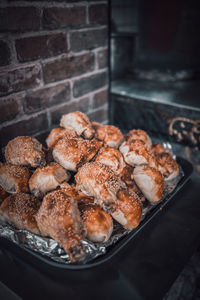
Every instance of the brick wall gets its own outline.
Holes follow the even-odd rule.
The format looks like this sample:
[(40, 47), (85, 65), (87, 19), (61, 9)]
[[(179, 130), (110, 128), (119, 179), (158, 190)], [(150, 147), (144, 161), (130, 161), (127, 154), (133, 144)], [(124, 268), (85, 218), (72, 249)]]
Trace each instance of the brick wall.
[(103, 123), (107, 121), (108, 97), (108, 1), (96, 0), (80, 1), (72, 0), (65, 1), (59, 0), (55, 1), (8, 1), (0, 0), (0, 7), (0, 135), (1, 148), (12, 138), (18, 135), (28, 135), (37, 136), (58, 125), (61, 114), (80, 109), (91, 118)]

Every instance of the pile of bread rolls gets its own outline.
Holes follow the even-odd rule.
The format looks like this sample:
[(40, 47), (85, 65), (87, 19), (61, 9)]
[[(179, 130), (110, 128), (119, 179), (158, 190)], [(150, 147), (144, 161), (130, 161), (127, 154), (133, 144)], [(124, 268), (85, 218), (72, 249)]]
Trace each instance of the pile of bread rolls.
[(163, 196), (164, 182), (179, 176), (179, 168), (177, 163), (161, 144), (153, 144), (147, 133), (143, 130), (133, 129), (125, 135), (116, 127), (111, 125), (102, 125), (97, 122), (91, 122), (86, 115), (81, 112), (77, 111), (66, 114), (61, 117), (59, 128), (54, 128), (49, 134), (46, 140), (47, 149), (35, 138), (27, 136), (19, 136), (10, 141), (5, 148), (5, 162), (0, 162), (0, 218), (21, 229), (25, 229), (42, 236), (48, 236), (56, 240), (67, 252), (72, 262), (82, 260), (85, 256), (85, 249), (81, 241), (85, 238), (94, 242), (104, 242), (108, 241), (113, 231), (113, 220), (119, 223), (127, 230), (132, 230), (140, 224), (143, 208), (143, 201), (146, 200), (153, 204), (161, 200)]

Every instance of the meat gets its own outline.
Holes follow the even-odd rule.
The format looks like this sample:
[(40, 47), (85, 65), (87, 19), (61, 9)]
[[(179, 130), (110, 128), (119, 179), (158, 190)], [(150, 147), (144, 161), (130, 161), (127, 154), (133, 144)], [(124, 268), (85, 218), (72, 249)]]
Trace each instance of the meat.
[(118, 193), (117, 197), (117, 201), (116, 210), (112, 213), (112, 217), (124, 227), (125, 229), (132, 230), (137, 227), (140, 223), (142, 215), (142, 205), (140, 200), (137, 194), (133, 192), (131, 192), (127, 190), (120, 190)]
[(84, 137), (89, 139), (93, 137), (95, 132), (89, 119), (85, 114), (79, 111), (75, 111), (77, 112), (73, 112), (63, 115), (60, 121), (60, 126), (65, 128), (75, 130), (78, 136), (83, 135)]
[(29, 190), (29, 186), (28, 184), (31, 174), (27, 167), (13, 165), (5, 163), (6, 164), (0, 164), (0, 185), (6, 192), (11, 193), (28, 192)]
[(75, 176), (76, 184), (77, 189), (81, 191), (87, 195), (95, 197), (95, 203), (99, 204), (107, 213), (109, 213), (115, 210), (116, 206), (117, 196), (117, 192), (122, 188), (126, 186), (115, 174), (109, 167), (100, 163), (96, 162), (91, 162), (85, 164), (80, 168)]
[(137, 166), (134, 168), (133, 177), (137, 185), (147, 200), (148, 199), (152, 204), (156, 203), (162, 199), (164, 187), (164, 179), (160, 171), (156, 170), (156, 169), (146, 165), (139, 165), (141, 166)]
[(44, 166), (46, 163), (45, 158), (45, 154), (42, 148), (42, 144), (40, 144), (38, 140), (32, 137), (26, 136), (18, 136), (12, 140), (8, 143), (5, 149), (5, 156), (6, 162), (15, 165), (32, 166), (30, 167), (36, 168), (39, 166)]
[(25, 193), (17, 193), (12, 195), (11, 195), (5, 199), (2, 203), (0, 207), (0, 218), (7, 221), (12, 224), (13, 224), (19, 229), (26, 229), (33, 233), (40, 234), (40, 232), (35, 218), (36, 214), (38, 211), (41, 204), (40, 200), (33, 196)]
[(64, 249), (69, 255), (71, 262), (83, 260), (85, 256), (85, 248), (81, 243), (81, 239), (85, 236), (85, 232), (78, 208), (77, 203), (74, 199), (68, 196), (61, 190), (57, 190), (49, 193), (44, 197), (40, 208), (36, 216), (37, 223), (41, 233), (44, 236), (49, 236), (56, 240)]
[(57, 188), (62, 182), (67, 181), (70, 179), (70, 174), (62, 167), (58, 164), (53, 162), (46, 166), (45, 167), (36, 169), (36, 170), (31, 177), (29, 181), (29, 186), (31, 193), (33, 193), (36, 197), (40, 197), (44, 196), (47, 192), (51, 191)]
[(120, 147), (119, 146), (122, 142), (124, 138), (122, 133), (121, 132), (117, 127), (110, 125), (103, 125), (99, 127), (98, 127), (96, 131), (96, 138), (104, 142), (104, 145), (106, 145), (110, 147), (116, 148)]

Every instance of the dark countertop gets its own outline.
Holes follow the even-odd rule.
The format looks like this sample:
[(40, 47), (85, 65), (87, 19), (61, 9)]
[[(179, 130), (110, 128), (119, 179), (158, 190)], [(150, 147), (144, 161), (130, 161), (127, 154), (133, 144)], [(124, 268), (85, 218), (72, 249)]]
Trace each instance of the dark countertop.
[[(52, 269), (49, 275), (42, 271), (42, 265), (33, 266), (11, 254), (2, 247), (0, 249), (0, 257), (1, 281), (9, 288), (23, 299), (76, 299), (134, 299), (162, 299), (199, 245), (200, 237), (200, 208), (199, 193), (200, 191), (199, 178), (194, 172), (192, 177), (180, 191), (175, 196), (145, 228), (132, 240), (111, 259), (105, 263), (94, 268), (79, 271), (69, 270), (65, 270), (62, 274)], [(0, 296), (2, 291), (0, 286)]]

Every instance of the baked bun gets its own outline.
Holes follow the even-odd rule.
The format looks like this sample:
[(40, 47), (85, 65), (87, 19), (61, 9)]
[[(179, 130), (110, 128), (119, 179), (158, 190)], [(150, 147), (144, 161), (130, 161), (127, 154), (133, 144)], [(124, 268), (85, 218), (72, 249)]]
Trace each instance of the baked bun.
[(139, 165), (141, 166), (137, 166), (134, 168), (133, 177), (137, 185), (142, 192), (146, 199), (148, 199), (152, 204), (156, 203), (162, 199), (164, 186), (164, 179), (160, 171), (156, 170), (156, 169), (146, 165)]
[(28, 192), (29, 190), (29, 186), (28, 184), (31, 174), (28, 168), (21, 166), (13, 165), (5, 163), (0, 165), (0, 185), (6, 192), (11, 193)]
[(86, 236), (90, 241), (95, 242), (104, 242), (108, 241), (113, 231), (113, 224), (112, 217), (102, 209), (99, 205), (92, 203), (80, 204), (79, 203), (79, 208), (84, 225), (86, 229), (87, 234)]
[(135, 140), (140, 140), (144, 142), (148, 150), (149, 149), (150, 149), (152, 145), (152, 143), (151, 139), (147, 133), (143, 130), (139, 129), (132, 129), (134, 130), (130, 130), (125, 136), (125, 140), (129, 142), (130, 143), (134, 141)]
[(36, 216), (37, 223), (40, 230), (41, 234), (45, 236), (49, 236), (56, 240), (65, 250), (69, 255), (71, 261), (78, 261), (83, 259), (85, 255), (85, 250), (81, 242), (81, 238), (83, 238), (85, 232), (78, 208), (77, 203), (74, 199), (70, 197), (60, 190), (56, 190), (49, 193), (44, 197), (40, 208)]
[(110, 168), (103, 164), (96, 162), (91, 162), (85, 164), (80, 168), (75, 176), (76, 184), (77, 189), (89, 196), (93, 196), (95, 199), (95, 203), (99, 204), (105, 211), (109, 213), (115, 210), (116, 202), (117, 198), (116, 196), (119, 189), (125, 187), (125, 185), (115, 174)]
[(38, 234), (40, 234), (40, 232), (35, 218), (36, 214), (37, 213), (41, 203), (39, 199), (38, 199), (32, 195), (24, 193), (16, 193), (18, 194), (11, 195), (5, 199), (2, 203), (0, 207), (0, 215), (1, 219), (5, 220), (12, 224), (13, 224), (19, 229), (25, 229), (31, 232)]
[(60, 122), (60, 126), (65, 128), (75, 130), (78, 136), (83, 135), (84, 137), (89, 139), (93, 137), (95, 132), (89, 119), (85, 114), (79, 111), (75, 111), (77, 112), (72, 112), (64, 115), (62, 116)]
[(130, 142), (128, 141), (123, 142), (121, 146), (120, 147), (120, 151), (123, 155), (125, 162), (131, 166), (135, 166), (144, 164), (151, 165), (149, 166), (156, 168), (157, 170), (159, 166), (158, 163), (155, 158), (147, 148), (145, 143), (141, 140), (134, 140)]
[(54, 162), (53, 162), (48, 165), (42, 168), (39, 168), (35, 170), (29, 181), (29, 186), (31, 193), (35, 195), (36, 197), (40, 197), (44, 196), (47, 192), (51, 191), (57, 188), (62, 182), (67, 181), (70, 179), (70, 175), (63, 167), (58, 164)]
[(95, 158), (95, 161), (106, 165), (111, 169), (113, 170), (116, 175), (119, 175), (122, 171), (125, 166), (125, 163), (122, 155), (119, 150), (116, 149), (111, 147), (102, 147), (99, 151)]
[(54, 160), (64, 167), (67, 170), (76, 172), (78, 168), (86, 162), (91, 160), (97, 152), (101, 146), (102, 144), (101, 142), (95, 139), (89, 140), (85, 140), (81, 138), (75, 138), (73, 139), (63, 139), (59, 140), (53, 149), (52, 155), (53, 155)]
[(46, 164), (45, 159), (45, 154), (43, 150), (42, 149), (42, 144), (36, 139), (32, 137), (26, 136), (19, 136), (9, 141), (5, 149), (5, 156), (6, 162), (15, 165), (32, 166), (30, 167), (36, 168), (39, 166), (43, 166)]
[(126, 229), (128, 230), (132, 230), (137, 227), (140, 223), (142, 215), (142, 205), (140, 200), (137, 194), (128, 190), (120, 190), (118, 193), (117, 197), (117, 201), (116, 210), (112, 213), (112, 217), (118, 222)]
[(118, 148), (119, 146), (122, 142), (124, 138), (123, 135), (119, 129), (119, 128), (116, 127), (112, 125), (101, 125), (101, 126), (97, 128), (96, 133), (96, 137), (100, 140), (104, 142), (104, 145), (110, 146), (108, 147)]
[(53, 129), (52, 129), (48, 136), (46, 140), (46, 145), (47, 143), (48, 148), (52, 148), (57, 142), (59, 140), (63, 138), (76, 138), (78, 137), (77, 133), (73, 130), (71, 129), (59, 128), (55, 128)]

